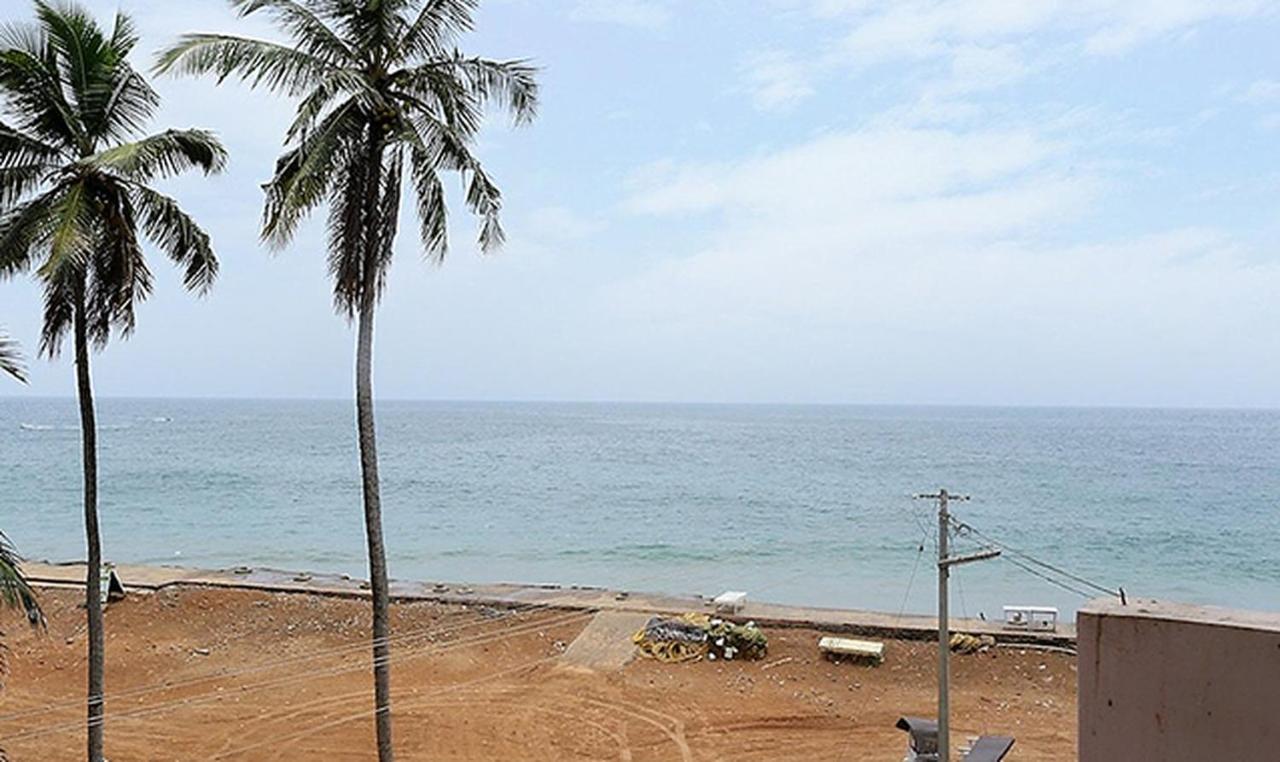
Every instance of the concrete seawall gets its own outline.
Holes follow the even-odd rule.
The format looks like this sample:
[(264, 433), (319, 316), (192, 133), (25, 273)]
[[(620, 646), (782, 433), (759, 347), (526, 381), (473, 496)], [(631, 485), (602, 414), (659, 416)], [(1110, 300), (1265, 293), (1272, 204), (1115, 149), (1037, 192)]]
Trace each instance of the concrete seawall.
[[(432, 601), (509, 608), (533, 606), (562, 609), (677, 614), (689, 611), (711, 611), (710, 599), (699, 596), (678, 596), (614, 590), (595, 587), (515, 584), (468, 584), (392, 580), (391, 597), (397, 601)], [(250, 568), (206, 570), (166, 566), (118, 565), (115, 571), (127, 590), (153, 591), (174, 586), (202, 586), (345, 597), (367, 597), (365, 582), (342, 575)], [(936, 617), (909, 614), (900, 616), (879, 612), (784, 605), (750, 600), (735, 619), (752, 620), (763, 626), (779, 628), (802, 628), (886, 638), (919, 639), (937, 638)], [(1074, 648), (1076, 640), (1075, 626), (1060, 622), (1055, 633), (1005, 629), (1000, 623), (969, 619), (951, 619), (951, 631), (993, 635), (999, 642)], [(49, 586), (82, 586), (85, 573), (84, 563), (25, 563), (22, 570), (33, 584)]]

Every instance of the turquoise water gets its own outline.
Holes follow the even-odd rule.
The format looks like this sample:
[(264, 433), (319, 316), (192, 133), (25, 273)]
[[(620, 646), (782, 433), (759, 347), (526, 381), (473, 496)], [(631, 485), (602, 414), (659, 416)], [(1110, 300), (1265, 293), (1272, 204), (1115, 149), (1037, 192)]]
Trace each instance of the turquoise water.
[[(391, 574), (403, 579), (579, 583), (691, 593), (743, 588), (759, 599), (888, 610), (929, 611), (934, 605), (930, 507), (909, 495), (942, 487), (974, 496), (954, 509), (962, 519), (1013, 547), (1133, 595), (1280, 610), (1280, 413), (1239, 411), (382, 402), (378, 411)], [(209, 567), (249, 564), (363, 575), (365, 563), (351, 403), (343, 401), (212, 401), (107, 399), (100, 403), (102, 510), (106, 556), (117, 562), (170, 563)], [(30, 558), (83, 558), (77, 418), (72, 399), (0, 399), (0, 526)], [(1068, 613), (1083, 600), (1000, 559), (957, 569), (953, 606), (962, 614), (991, 613), (1011, 602), (1056, 605)], [(962, 549), (975, 549), (973, 539), (958, 538)]]

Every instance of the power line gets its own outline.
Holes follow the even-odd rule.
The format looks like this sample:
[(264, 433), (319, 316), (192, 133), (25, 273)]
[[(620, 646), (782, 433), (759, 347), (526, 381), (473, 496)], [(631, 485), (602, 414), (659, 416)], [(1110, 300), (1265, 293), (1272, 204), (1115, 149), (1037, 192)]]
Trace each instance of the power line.
[(1086, 598), (1091, 597), (1091, 593), (1082, 590), (1069, 584), (1053, 578), (1019, 561), (1012, 557), (1007, 557), (1006, 560), (1023, 570), (1053, 585)]
[[(969, 524), (952, 519), (958, 533), (971, 533), (1014, 556), (1018, 556), (1027, 562), (1071, 580), (1079, 584), (1106, 595), (1119, 597), (1120, 593), (1118, 589), (1112, 589), (1037, 558), (1026, 552), (1010, 546), (989, 536)], [(1081, 592), (1064, 585), (1058, 585), (1076, 592)], [(1080, 593), (1088, 598), (1090, 593)], [(1008, 558), (1011, 562), (1015, 560)]]

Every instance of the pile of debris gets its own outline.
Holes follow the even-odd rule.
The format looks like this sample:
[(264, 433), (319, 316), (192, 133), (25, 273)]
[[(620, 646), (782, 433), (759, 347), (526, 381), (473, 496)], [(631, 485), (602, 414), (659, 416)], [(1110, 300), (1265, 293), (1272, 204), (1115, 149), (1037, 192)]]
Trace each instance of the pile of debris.
[(767, 656), (767, 638), (754, 622), (741, 625), (700, 613), (688, 613), (677, 618), (653, 617), (632, 638), (642, 655), (662, 661), (674, 663), (706, 658), (710, 660), (722, 659), (727, 660), (739, 659), (758, 660)]
[(964, 654), (983, 653), (996, 646), (996, 639), (989, 635), (976, 636), (964, 633), (954, 633), (950, 640), (950, 650), (957, 653)]

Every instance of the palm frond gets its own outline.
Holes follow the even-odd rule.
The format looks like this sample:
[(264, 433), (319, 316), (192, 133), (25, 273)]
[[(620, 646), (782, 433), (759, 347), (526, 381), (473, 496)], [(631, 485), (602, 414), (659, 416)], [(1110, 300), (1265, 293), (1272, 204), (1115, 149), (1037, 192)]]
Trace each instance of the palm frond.
[(55, 213), (65, 188), (57, 187), (37, 197), (7, 209), (0, 214), (0, 279), (11, 277), (29, 268), (38, 250), (47, 244), (52, 235), (56, 218)]
[(376, 188), (367, 173), (369, 168), (366, 162), (354, 163), (347, 167), (348, 174), (340, 188), (341, 197), (331, 202), (330, 239), (330, 272), (334, 282), (334, 308), (353, 318), (366, 299), (379, 300), (385, 288), (387, 272), (392, 254), (400, 203), (402, 180), (403, 151), (393, 148), (382, 156), (381, 179)]
[(75, 304), (82, 298), (84, 275), (82, 269), (65, 268), (42, 279), (43, 289), (43, 315), (39, 354), (49, 358), (56, 358), (60, 353), (64, 339), (73, 326)]
[(457, 57), (449, 63), (439, 65), (450, 67), (468, 91), (474, 94), (480, 103), (496, 105), (510, 113), (515, 124), (527, 124), (536, 117), (538, 102), (537, 68), (525, 60), (496, 61), (487, 59)]
[(88, 148), (103, 140), (121, 139), (139, 130), (158, 106), (158, 97), (142, 77), (132, 70), (127, 57), (138, 38), (127, 15), (118, 14), (111, 36), (107, 37), (90, 14), (78, 5), (67, 3), (52, 4), (36, 0), (37, 17), (46, 39), (58, 55), (61, 79), (69, 92), (76, 115), (85, 137), (91, 142)]
[(39, 28), (28, 24), (14, 24), (0, 29), (0, 94), (7, 102), (21, 129), (53, 144), (78, 150), (84, 147), (86, 138), (73, 109), (66, 99), (57, 65), (57, 54), (47, 37)]
[(34, 592), (21, 572), (20, 565), (21, 559), (13, 545), (4, 533), (0, 531), (0, 604), (10, 608), (21, 608), (26, 614), (32, 626), (43, 627), (45, 622), (44, 616), (39, 605)]
[(406, 60), (425, 57), (438, 57), (446, 51), (458, 35), (471, 30), (474, 25), (473, 16), (479, 5), (478, 0), (427, 0), (416, 17), (406, 28), (399, 41), (399, 46)]
[(505, 234), (500, 222), (501, 200), (501, 192), (477, 161), (469, 168), (470, 180), (467, 187), (466, 202), (471, 211), (480, 217), (480, 227), (478, 235), (478, 242), (482, 252), (491, 252), (500, 247), (505, 241)]
[(184, 269), (184, 285), (190, 290), (202, 294), (208, 292), (216, 277), (219, 266), (208, 236), (188, 214), (184, 213), (175, 200), (145, 187), (136, 187), (134, 191), (134, 201), (146, 236), (176, 264)]
[(27, 380), (24, 365), (16, 343), (10, 339), (4, 334), (0, 332), (0, 371), (8, 374), (24, 384)]
[(386, 104), (381, 94), (371, 88), (362, 73), (349, 68), (339, 68), (330, 71), (324, 75), (299, 103), (294, 120), (286, 132), (285, 143), (289, 144), (313, 129), (335, 100), (342, 96), (352, 99), (366, 112), (373, 113), (383, 110)]
[(84, 161), (88, 166), (113, 172), (135, 182), (143, 183), (158, 179), (171, 177), (192, 169), (198, 169), (207, 174), (220, 172), (225, 166), (227, 154), (221, 143), (212, 132), (198, 129), (175, 130), (171, 129), (133, 142), (117, 145), (98, 153)]
[(113, 24), (113, 29), (110, 40), (110, 48), (122, 56), (126, 56), (133, 50), (140, 38), (137, 32), (136, 27), (131, 17), (122, 12), (118, 11)]
[(155, 68), (157, 72), (193, 75), (213, 73), (220, 82), (234, 75), (251, 87), (261, 87), (291, 95), (298, 95), (313, 87), (333, 68), (332, 64), (312, 54), (273, 42), (228, 35), (203, 33), (182, 35), (177, 44), (161, 52)]
[(359, 63), (355, 53), (337, 33), (325, 23), (324, 19), (312, 9), (294, 0), (232, 0), (232, 5), (244, 17), (262, 11), (268, 12), (280, 28), (286, 31), (303, 51), (337, 65), (355, 65)]
[(411, 69), (399, 70), (392, 75), (393, 96), (404, 105), (407, 119), (419, 116), (443, 122), (450, 130), (466, 140), (477, 134), (483, 122), (483, 104), (476, 93), (471, 90), (449, 65), (438, 62)]
[[(506, 237), (499, 221), (502, 203), (500, 191), (468, 147), (466, 137), (459, 134), (448, 125), (420, 111), (415, 120), (403, 123), (403, 136), (413, 143), (415, 164), (422, 164), (422, 169), (415, 169), (415, 177), (427, 171), (426, 167), (460, 172), (467, 180), (466, 202), (470, 210), (481, 218), (478, 240), (482, 251), (489, 252), (501, 246)], [(425, 207), (419, 198), (420, 216)], [(429, 220), (419, 219), (424, 226)]]
[(363, 130), (364, 122), (359, 106), (354, 100), (349, 100), (334, 110), (295, 148), (287, 152), (278, 160), (273, 178), (265, 187), (262, 238), (272, 247), (281, 247), (290, 240), (298, 224), (307, 214), (324, 201), (330, 187), (341, 184), (337, 174)]
[(367, 167), (361, 161), (348, 161), (337, 164), (329, 193), (328, 238), (328, 269), (333, 282), (334, 309), (349, 318), (353, 318), (359, 309), (363, 283), (365, 243), (367, 234), (365, 210), (368, 203), (369, 187)]
[(70, 184), (58, 200), (56, 207), (52, 211), (52, 227), (49, 238), (49, 256), (39, 269), (40, 277), (51, 278), (55, 273), (68, 269), (83, 269), (94, 242), (93, 204), (84, 182), (79, 181)]
[(27, 164), (0, 168), (0, 208), (6, 207), (14, 203), (36, 189), (43, 183), (49, 172), (49, 166), (41, 164)]
[(57, 149), (22, 133), (0, 122), (0, 209), (6, 209), (37, 189), (57, 165), (60, 153)]
[(53, 166), (64, 156), (60, 149), (38, 138), (28, 135), (0, 120), (0, 168), (18, 165), (38, 164)]
[(442, 264), (448, 253), (447, 207), (444, 189), (437, 172), (437, 164), (425, 153), (416, 149), (411, 152), (411, 164), (416, 200), (416, 209), (419, 222), (419, 231), (425, 259), (436, 264)]
[(106, 346), (114, 327), (125, 337), (132, 333), (136, 324), (136, 306), (151, 294), (153, 280), (138, 239), (138, 226), (130, 189), (114, 179), (101, 178), (90, 187), (95, 202), (97, 226), (95, 244), (88, 258), (88, 277), (86, 284), (87, 333), (90, 340), (100, 348)]
[(124, 140), (140, 132), (159, 105), (159, 97), (142, 75), (131, 68), (126, 62), (119, 65), (112, 75), (112, 79), (101, 83), (103, 97), (99, 111), (98, 103), (94, 103), (94, 109), (86, 113), (86, 129), (96, 142)]
[(382, 182), (374, 209), (375, 217), (367, 227), (372, 240), (368, 243), (376, 258), (375, 266), (379, 269), (375, 285), (375, 299), (380, 295), (385, 285), (385, 277), (393, 251), (393, 246), (400, 208), (403, 164), (403, 148), (393, 147), (387, 153), (382, 175)]

